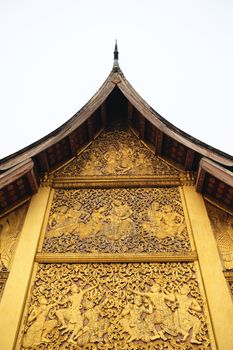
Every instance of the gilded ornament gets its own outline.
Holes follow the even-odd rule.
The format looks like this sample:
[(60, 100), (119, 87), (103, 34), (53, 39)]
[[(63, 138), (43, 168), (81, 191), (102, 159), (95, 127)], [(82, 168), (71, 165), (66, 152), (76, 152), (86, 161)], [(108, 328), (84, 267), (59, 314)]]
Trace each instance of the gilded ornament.
[(189, 252), (191, 249), (180, 196), (178, 188), (125, 188), (121, 189), (103, 189), (55, 190), (55, 193), (49, 217), (42, 251), (45, 253), (73, 253), (77, 252), (84, 253), (141, 253), (145, 252), (149, 253), (158, 252)]
[(20, 231), (21, 231), (24, 220), (26, 213), (27, 205), (23, 205), (14, 211), (4, 217), (0, 218), (0, 271), (10, 270), (12, 260), (17, 242)]
[(134, 350), (145, 349), (178, 349), (183, 350), (190, 349), (211, 349), (207, 327), (205, 304), (199, 290), (194, 263), (143, 263), (99, 264), (40, 264), (35, 279), (31, 295), (30, 306), (25, 321), (22, 342), (22, 349), (71, 349), (130, 349)]
[(226, 212), (222, 210), (217, 208), (209, 203), (206, 202), (206, 205), (208, 213), (213, 229), (219, 249), (223, 259), (224, 267), (228, 270), (233, 270), (233, 216)]
[(140, 176), (147, 175), (166, 175), (178, 176), (179, 172), (175, 169), (154, 155), (152, 151), (145, 146), (130, 130), (117, 130), (103, 131), (86, 149), (67, 165), (60, 169), (54, 173), (55, 179), (63, 177), (90, 176), (119, 176), (126, 175), (131, 176), (136, 175)]

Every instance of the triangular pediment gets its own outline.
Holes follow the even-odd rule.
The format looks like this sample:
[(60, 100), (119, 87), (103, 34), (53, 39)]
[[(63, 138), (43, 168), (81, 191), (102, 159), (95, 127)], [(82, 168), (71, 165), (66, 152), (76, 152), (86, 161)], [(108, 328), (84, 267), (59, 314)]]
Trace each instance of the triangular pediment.
[(114, 129), (112, 130), (105, 130), (100, 133), (98, 137), (94, 140), (74, 159), (66, 165), (55, 172), (55, 177), (82, 177), (123, 176), (178, 176), (179, 172), (173, 167), (168, 164), (155, 155), (130, 129)]

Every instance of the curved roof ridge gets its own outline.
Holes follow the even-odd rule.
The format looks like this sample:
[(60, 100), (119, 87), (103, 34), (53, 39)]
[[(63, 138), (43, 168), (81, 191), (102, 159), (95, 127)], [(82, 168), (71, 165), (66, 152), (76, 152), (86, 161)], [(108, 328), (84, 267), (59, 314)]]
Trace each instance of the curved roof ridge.
[(91, 116), (92, 113), (95, 112), (106, 99), (116, 86), (117, 86), (130, 103), (150, 122), (161, 131), (172, 138), (204, 156), (209, 158), (218, 163), (228, 167), (233, 167), (233, 156), (223, 152), (195, 138), (178, 128), (163, 117), (150, 106), (137, 92), (125, 77), (118, 64), (118, 52), (117, 43), (116, 41), (114, 53), (114, 62), (112, 70), (102, 85), (86, 104), (67, 121), (47, 135), (18, 151), (0, 160), (0, 172), (4, 171), (18, 164), (26, 159), (30, 158), (67, 136)]

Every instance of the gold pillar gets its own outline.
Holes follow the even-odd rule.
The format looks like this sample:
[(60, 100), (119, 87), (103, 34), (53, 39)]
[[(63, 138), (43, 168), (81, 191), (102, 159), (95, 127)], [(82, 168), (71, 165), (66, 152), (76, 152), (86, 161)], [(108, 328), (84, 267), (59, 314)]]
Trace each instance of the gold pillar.
[(10, 274), (8, 278), (0, 305), (0, 349), (7, 350), (14, 350), (18, 329), (25, 302), (33, 266), (34, 259), (45, 213), (49, 197), (50, 189), (45, 187), (39, 189), (38, 193), (32, 197), (30, 204), (20, 236), (12, 265)]
[(233, 350), (233, 334), (232, 330), (233, 320), (233, 305), (230, 293), (225, 279), (223, 274), (221, 261), (220, 259), (216, 242), (207, 213), (202, 195), (196, 192), (193, 186), (188, 187), (184, 186), (184, 194), (189, 217), (192, 229), (199, 260), (200, 268), (205, 289), (214, 332), (217, 344), (219, 350)]

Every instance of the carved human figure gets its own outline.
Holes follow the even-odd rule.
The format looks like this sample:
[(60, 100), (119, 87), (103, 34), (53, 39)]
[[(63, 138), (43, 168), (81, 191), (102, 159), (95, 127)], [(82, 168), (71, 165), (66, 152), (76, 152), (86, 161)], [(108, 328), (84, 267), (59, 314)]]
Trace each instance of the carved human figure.
[(126, 145), (122, 145), (119, 153), (120, 155), (119, 160), (120, 158), (119, 164), (120, 172), (121, 174), (125, 174), (132, 170), (133, 164), (133, 152), (132, 148), (131, 148)]
[(109, 222), (107, 233), (107, 237), (112, 240), (117, 240), (121, 238), (129, 235), (134, 232), (134, 224), (131, 218), (129, 217), (132, 215), (132, 211), (130, 207), (127, 203), (123, 204), (118, 200), (114, 200), (112, 203), (112, 209), (110, 213), (111, 214), (106, 217), (107, 222)]
[(9, 271), (10, 264), (14, 249), (17, 238), (19, 232), (18, 227), (20, 219), (21, 218), (17, 216), (15, 212), (13, 212), (8, 215), (4, 217), (0, 220), (0, 272), (3, 268), (7, 268)]
[(103, 337), (106, 332), (107, 334), (107, 331), (110, 321), (107, 317), (101, 317), (101, 311), (103, 310), (104, 306), (108, 301), (108, 299), (105, 299), (104, 302), (100, 303), (96, 306), (94, 300), (86, 299), (84, 305), (85, 310), (84, 311), (84, 320), (88, 322), (87, 323), (80, 332), (79, 336), (83, 338), (83, 340), (82, 338), (83, 343), (92, 342), (103, 341)]
[(105, 207), (101, 207), (101, 208), (94, 210), (88, 222), (86, 223), (80, 222), (79, 225), (79, 234), (81, 239), (85, 238), (91, 235), (95, 235), (102, 231), (104, 223), (104, 218), (103, 213), (104, 213), (106, 209)]
[[(147, 317), (147, 324), (151, 331), (156, 332), (156, 334), (150, 340), (159, 339), (167, 340), (164, 334), (164, 331), (174, 336), (174, 326), (172, 316), (172, 312), (170, 308), (165, 304), (166, 301), (175, 302), (175, 295), (171, 293), (170, 294), (166, 294), (162, 292), (159, 284), (155, 283), (151, 288), (150, 292), (140, 292), (133, 290), (131, 291), (138, 295), (148, 297), (153, 307), (153, 314)], [(155, 325), (159, 325), (160, 330), (156, 331)]]
[(179, 236), (183, 231), (185, 227), (184, 221), (184, 217), (182, 215), (175, 211), (173, 211), (171, 206), (169, 205), (165, 205), (164, 208), (164, 213), (159, 231), (158, 231), (157, 235), (159, 235), (159, 238), (164, 238), (169, 236), (172, 237)]
[(217, 242), (218, 245), (224, 262), (225, 268), (230, 270), (233, 269), (233, 217), (228, 214), (219, 211), (218, 212), (216, 208), (214, 209), (208, 206), (207, 208), (209, 208), (210, 212), (210, 218), (213, 225), (214, 230)]
[(157, 236), (160, 229), (161, 222), (163, 218), (164, 214), (163, 212), (159, 210), (160, 208), (160, 206), (158, 202), (154, 201), (151, 205), (151, 206), (146, 212), (141, 214), (141, 216), (145, 216), (143, 217), (144, 223), (143, 221), (142, 228), (147, 232), (153, 234)]
[(109, 175), (116, 173), (116, 171), (118, 164), (119, 159), (119, 155), (116, 149), (111, 145), (110, 144), (108, 151), (104, 153), (104, 155), (103, 157), (106, 162), (106, 165), (104, 170), (103, 173)]
[(69, 208), (65, 206), (61, 206), (56, 210), (54, 212), (50, 217), (48, 223), (48, 229), (46, 234), (46, 238), (59, 237), (63, 234), (67, 235), (77, 230), (78, 230), (78, 224), (81, 213), (80, 208), (81, 210), (81, 203), (77, 202), (75, 206), (75, 208)]
[(133, 303), (129, 303), (123, 310), (121, 314), (122, 319), (121, 317), (120, 323), (123, 329), (123, 331), (129, 334), (128, 338), (126, 342), (129, 343), (136, 340), (142, 340), (146, 342), (150, 341), (151, 336), (148, 332), (146, 326), (145, 328), (145, 323), (142, 317), (143, 314), (151, 314), (153, 310), (151, 304), (149, 304), (149, 309), (145, 308), (142, 302), (142, 298), (139, 294), (134, 297), (134, 301)]
[(195, 315), (190, 313), (190, 311), (194, 311), (198, 313), (201, 312), (201, 307), (197, 301), (192, 297), (188, 297), (189, 291), (188, 286), (182, 286), (179, 293), (176, 294), (176, 299), (178, 303), (178, 307), (174, 313), (174, 320), (175, 326), (177, 330), (177, 333), (183, 335), (182, 341), (186, 341), (189, 335), (190, 330), (192, 329), (192, 333), (190, 342), (194, 344), (201, 344), (201, 342), (197, 340), (197, 336), (200, 330), (201, 322), (199, 318)]
[(87, 175), (91, 176), (96, 175), (101, 175), (101, 169), (100, 171), (101, 164), (99, 160), (96, 157), (94, 153), (91, 153), (89, 156), (89, 158), (84, 165), (80, 172), (80, 175)]
[(28, 318), (28, 322), (29, 326), (25, 334), (23, 341), (23, 345), (26, 349), (32, 346), (36, 346), (42, 343), (46, 343), (50, 341), (47, 337), (50, 332), (54, 329), (57, 323), (57, 320), (45, 320), (48, 314), (50, 309), (56, 305), (55, 303), (48, 305), (46, 298), (43, 296), (39, 298), (39, 306), (33, 306), (31, 310)]
[(78, 288), (76, 284), (71, 285), (71, 295), (68, 296), (67, 299), (69, 306), (68, 308), (63, 308), (56, 311), (56, 315), (61, 325), (58, 329), (63, 330), (63, 334), (68, 331), (72, 331), (72, 333), (68, 340), (68, 342), (75, 343), (75, 339), (77, 338), (80, 331), (83, 327), (83, 315), (82, 315), (80, 310), (83, 297), (87, 292), (92, 290), (97, 287), (96, 286), (92, 287), (89, 288), (78, 292)]
[(149, 174), (153, 174), (153, 166), (151, 160), (146, 157), (141, 151), (137, 156), (135, 160), (135, 167), (133, 167), (132, 172), (134, 174), (139, 174), (144, 175)]

